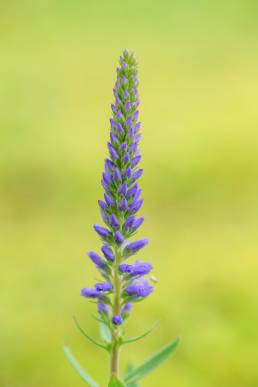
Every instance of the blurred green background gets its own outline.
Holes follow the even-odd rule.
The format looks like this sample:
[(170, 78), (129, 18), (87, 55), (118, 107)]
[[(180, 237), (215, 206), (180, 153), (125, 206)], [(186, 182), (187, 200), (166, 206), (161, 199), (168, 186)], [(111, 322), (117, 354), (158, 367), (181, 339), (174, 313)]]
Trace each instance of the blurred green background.
[(123, 355), (123, 365), (130, 359), (135, 364), (179, 334), (184, 338), (175, 356), (144, 381), (141, 386), (214, 387), (258, 387), (258, 280), (258, 107), (258, 2), (254, 0), (210, 1), (199, 0), (119, 1), (68, 0), (42, 1), (3, 1), (0, 5), (0, 119), (1, 141), (0, 164), (0, 244), (1, 248), (0, 357), (0, 387), (79, 387), (83, 385), (62, 354), (62, 344), (67, 343), (89, 372), (104, 386), (108, 371), (106, 355), (84, 340), (73, 325), (72, 316), (76, 315), (90, 333), (97, 335), (97, 327), (89, 315), (95, 308), (79, 296), (80, 287), (92, 284), (96, 272), (86, 257), (87, 250), (100, 248), (91, 224), (100, 221), (96, 200), (102, 196), (100, 180), (109, 128), (110, 105), (117, 61), (124, 47), (135, 50), (140, 63), (141, 120), (143, 124), (143, 139), (141, 144), (145, 173), (141, 182), (144, 192), (145, 202), (143, 211), (146, 221), (139, 236), (149, 236), (151, 243), (141, 257), (153, 262), (159, 282), (152, 297), (134, 309), (128, 328), (128, 334), (139, 334), (159, 318), (162, 327), (142, 344), (128, 346)]

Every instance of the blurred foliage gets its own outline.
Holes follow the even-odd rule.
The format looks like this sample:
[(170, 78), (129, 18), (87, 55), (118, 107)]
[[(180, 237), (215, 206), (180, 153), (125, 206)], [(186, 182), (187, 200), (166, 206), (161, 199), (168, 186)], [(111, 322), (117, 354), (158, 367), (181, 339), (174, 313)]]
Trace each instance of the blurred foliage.
[(160, 318), (162, 327), (142, 345), (129, 345), (123, 355), (123, 366), (129, 360), (136, 364), (142, 361), (147, 355), (179, 334), (184, 338), (174, 358), (143, 382), (142, 386), (213, 387), (254, 387), (258, 385), (257, 357), (258, 353), (258, 290), (257, 286), (258, 216), (257, 196), (258, 192), (258, 72), (258, 2), (253, 0), (221, 1), (188, 0), (132, 1), (128, 2), (80, 0), (30, 1), (2, 1), (0, 15), (1, 52), (0, 69), (0, 129), (1, 141), (0, 164), (0, 239), (1, 253), (0, 386), (5, 387), (48, 387), (81, 386), (82, 382), (74, 373), (61, 352), (63, 344), (68, 342), (76, 356), (103, 385), (107, 377), (106, 356), (83, 340), (73, 327), (72, 316), (77, 315), (89, 332), (97, 334), (97, 328), (90, 315), (94, 308), (78, 296), (80, 287), (90, 285), (95, 272), (86, 257), (86, 251), (100, 246), (91, 224), (100, 220), (96, 203), (102, 192), (99, 181), (105, 155), (116, 63), (121, 50), (126, 47), (135, 50), (140, 62), (141, 118), (143, 122), (142, 161), (145, 172), (142, 182), (145, 200), (143, 212), (147, 220), (139, 236), (149, 236), (151, 241), (143, 256), (153, 261), (158, 282), (154, 296), (141, 306), (136, 306), (128, 327), (129, 334), (138, 335)]

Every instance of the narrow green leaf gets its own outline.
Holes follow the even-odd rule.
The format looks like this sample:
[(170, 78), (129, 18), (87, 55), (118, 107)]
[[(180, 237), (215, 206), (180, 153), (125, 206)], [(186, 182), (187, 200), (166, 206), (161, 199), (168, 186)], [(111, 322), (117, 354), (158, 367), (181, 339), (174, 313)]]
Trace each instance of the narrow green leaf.
[(114, 375), (112, 375), (108, 385), (108, 387), (125, 387), (126, 385), (122, 382)]
[(141, 335), (126, 339), (121, 342), (122, 345), (132, 343), (142, 339), (147, 336), (151, 333), (156, 329), (159, 323), (160, 322), (156, 322), (150, 329)]
[(111, 335), (110, 330), (107, 326), (107, 325), (102, 322), (99, 325), (100, 333), (101, 337), (105, 342), (110, 343), (112, 338)]
[[(125, 375), (125, 377), (131, 373), (133, 369), (133, 366), (129, 363), (126, 368)], [(133, 382), (125, 385), (128, 387), (139, 387), (139, 384), (137, 382)]]
[(70, 350), (66, 345), (64, 348), (64, 352), (68, 360), (72, 366), (75, 370), (80, 376), (87, 384), (88, 386), (93, 387), (99, 387), (99, 386), (86, 372), (81, 366), (73, 355)]
[(106, 350), (108, 350), (107, 346), (106, 345), (96, 341), (96, 340), (87, 334), (79, 324), (76, 318), (74, 316), (73, 320), (74, 319), (75, 324), (80, 332), (81, 332), (83, 336), (89, 340), (91, 342), (97, 346)]
[(125, 379), (126, 384), (139, 380), (151, 372), (156, 368), (169, 357), (170, 354), (174, 352), (179, 342), (179, 338), (177, 338), (177, 339), (173, 341), (168, 345), (152, 356), (139, 366), (135, 368), (129, 373)]

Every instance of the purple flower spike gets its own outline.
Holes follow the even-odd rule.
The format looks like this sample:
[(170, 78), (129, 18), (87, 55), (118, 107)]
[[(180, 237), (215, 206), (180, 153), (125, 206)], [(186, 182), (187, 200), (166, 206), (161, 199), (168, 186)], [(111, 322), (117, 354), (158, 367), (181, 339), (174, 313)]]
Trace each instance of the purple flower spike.
[(88, 298), (99, 298), (100, 296), (99, 292), (96, 289), (84, 288), (82, 289), (81, 290), (81, 296)]
[(106, 282), (102, 282), (104, 283), (97, 283), (96, 282), (95, 287), (98, 292), (104, 292), (109, 291), (113, 289), (113, 287), (112, 283)]
[(123, 322), (123, 318), (121, 316), (115, 315), (114, 315), (112, 319), (112, 323), (115, 325), (121, 325)]
[[(112, 365), (116, 368), (116, 357), (123, 339), (124, 332), (119, 326), (129, 318), (133, 303), (141, 301), (153, 291), (152, 277), (149, 277), (150, 283), (145, 279), (152, 269), (151, 263), (137, 261), (132, 264), (125, 261), (131, 256), (137, 253), (148, 243), (148, 239), (132, 241), (131, 238), (143, 223), (144, 218), (135, 216), (143, 204), (142, 191), (138, 185), (138, 180), (144, 171), (140, 166), (141, 156), (139, 146), (139, 142), (141, 138), (139, 116), (139, 101), (137, 72), (137, 63), (133, 54), (126, 49), (120, 58), (119, 65), (117, 69), (115, 86), (113, 90), (114, 95), (111, 107), (110, 131), (107, 146), (108, 155), (104, 163), (104, 170), (100, 180), (104, 190), (104, 200), (98, 200), (101, 216), (105, 226), (94, 224), (94, 229), (101, 238), (101, 255), (93, 251), (88, 252), (89, 257), (96, 267), (101, 277), (93, 288), (84, 288), (80, 291), (82, 296), (90, 299), (97, 307), (98, 315), (97, 319), (104, 325), (108, 327), (111, 340), (104, 345), (110, 352)], [(116, 370), (112, 368), (112, 373), (116, 374)]]

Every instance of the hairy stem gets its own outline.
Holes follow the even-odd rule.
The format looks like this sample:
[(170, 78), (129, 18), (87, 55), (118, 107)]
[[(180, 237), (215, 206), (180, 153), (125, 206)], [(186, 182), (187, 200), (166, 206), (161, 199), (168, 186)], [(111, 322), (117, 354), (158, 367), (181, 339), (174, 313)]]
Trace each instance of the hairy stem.
[[(119, 250), (120, 249), (116, 249), (115, 254), (114, 277), (114, 294), (113, 311), (113, 315), (121, 315), (121, 285), (119, 275), (119, 266), (121, 259), (121, 254)], [(119, 352), (120, 346), (119, 342), (120, 332), (120, 327), (115, 325), (112, 337), (112, 346), (110, 364), (110, 370), (111, 374), (118, 376), (119, 372)]]

